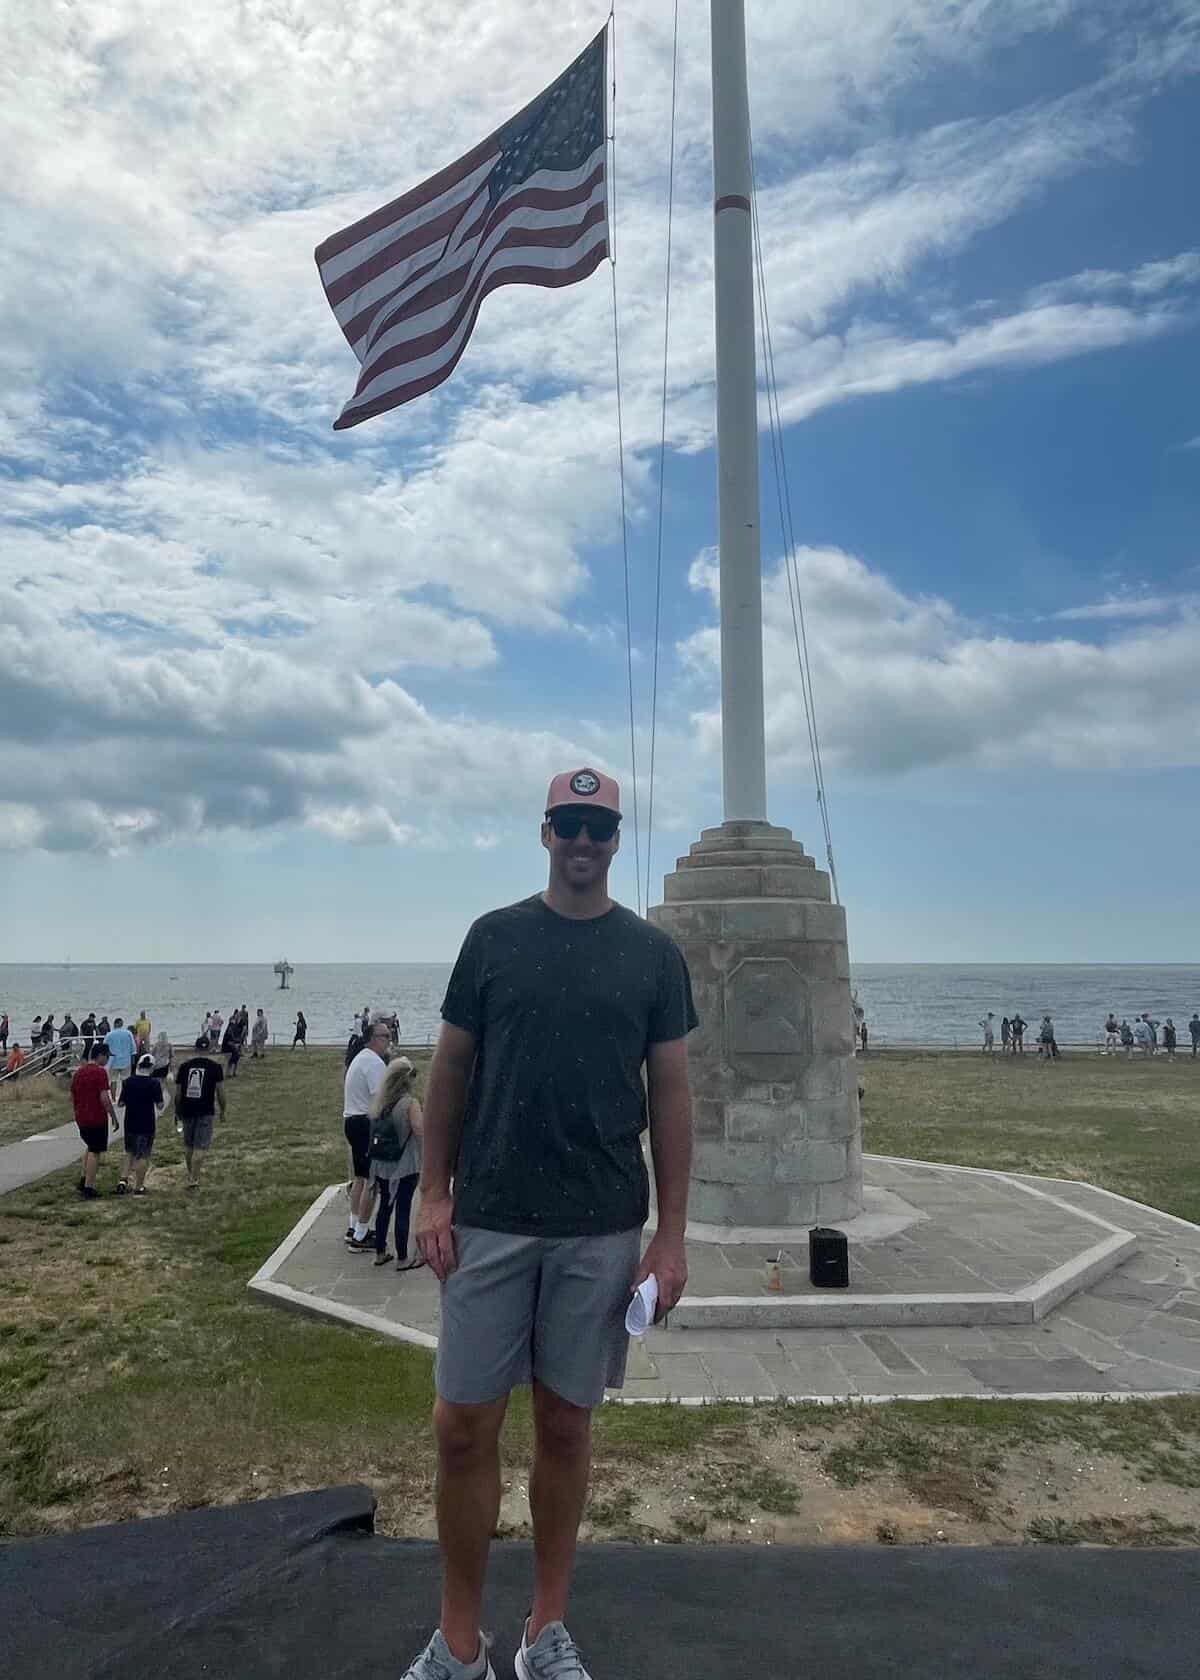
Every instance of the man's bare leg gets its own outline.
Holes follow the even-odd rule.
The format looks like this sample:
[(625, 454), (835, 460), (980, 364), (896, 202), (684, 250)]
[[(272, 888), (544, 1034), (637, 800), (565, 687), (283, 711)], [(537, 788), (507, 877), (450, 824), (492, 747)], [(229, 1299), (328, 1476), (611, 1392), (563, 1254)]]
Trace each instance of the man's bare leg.
[(82, 1175), (85, 1187), (94, 1189), (99, 1165), (99, 1155), (90, 1151), (84, 1151)]
[(489, 1546), (498, 1518), (501, 1493), (498, 1441), (508, 1402), (507, 1396), (481, 1405), (460, 1405), (438, 1399), (433, 1412), (438, 1452), (437, 1519), (444, 1566), (440, 1628), (451, 1652), (460, 1662), (473, 1663), (478, 1653), (483, 1589)]
[(534, 1381), (535, 1453), (529, 1491), (534, 1532), (535, 1590), (526, 1638), (531, 1645), (548, 1622), (564, 1621), (576, 1549), (577, 1537), (587, 1493), (591, 1453), (591, 1410), (568, 1403), (548, 1387)]

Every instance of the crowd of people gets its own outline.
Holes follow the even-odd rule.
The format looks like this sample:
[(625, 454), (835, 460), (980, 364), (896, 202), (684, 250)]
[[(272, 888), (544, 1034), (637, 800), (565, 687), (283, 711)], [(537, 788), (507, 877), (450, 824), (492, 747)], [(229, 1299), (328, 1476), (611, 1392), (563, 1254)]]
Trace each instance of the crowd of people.
[[(1102, 1053), (1150, 1057), (1161, 1051), (1170, 1060), (1175, 1060), (1180, 1034), (1172, 1017), (1159, 1021), (1146, 1010), (1131, 1023), (1110, 1010), (1104, 1022)], [(1011, 1016), (1003, 1015), (998, 1026), (1001, 1054), (1025, 1054), (1025, 1038), (1028, 1026), (1018, 1011)], [(1035, 1043), (1038, 1056), (1048, 1060), (1058, 1059), (1061, 1054), (1051, 1014), (1044, 1014), (1036, 1034)], [(997, 1025), (994, 1012), (990, 1011), (979, 1022), (982, 1035), (982, 1053), (990, 1055), (996, 1052)], [(1200, 1012), (1194, 1011), (1187, 1025), (1193, 1059), (1200, 1056)]]

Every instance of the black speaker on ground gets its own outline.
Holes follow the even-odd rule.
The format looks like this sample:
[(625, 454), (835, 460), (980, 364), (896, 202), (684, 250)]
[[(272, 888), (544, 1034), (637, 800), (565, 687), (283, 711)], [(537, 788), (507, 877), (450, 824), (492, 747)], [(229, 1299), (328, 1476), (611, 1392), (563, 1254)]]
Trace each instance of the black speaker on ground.
[(844, 1233), (832, 1228), (815, 1227), (809, 1231), (810, 1282), (816, 1287), (831, 1288), (846, 1288), (849, 1284), (848, 1241)]

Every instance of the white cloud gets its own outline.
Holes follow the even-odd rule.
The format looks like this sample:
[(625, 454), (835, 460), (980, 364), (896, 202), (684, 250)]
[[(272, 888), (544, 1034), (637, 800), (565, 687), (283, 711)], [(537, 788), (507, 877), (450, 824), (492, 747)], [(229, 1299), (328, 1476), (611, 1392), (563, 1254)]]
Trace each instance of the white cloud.
[(1051, 615), (1057, 621), (1097, 621), (1141, 619), (1159, 617), (1181, 611), (1181, 601), (1167, 596), (1143, 595), (1114, 597), (1061, 610)]
[[(352, 383), (354, 366), (318, 288), (311, 249), (324, 236), (444, 163), (505, 117), (575, 53), (599, 20), (582, 0), (381, 11), (367, 0), (86, 0), (72, 7), (13, 0), (10, 20), (23, 52), (0, 65), (6, 239), (0, 246), (0, 456), (7, 464), (0, 528), (0, 736), (6, 738), (1, 843), (61, 848), (122, 847), (188, 833), (303, 825), (342, 839), (442, 845), (478, 789), (536, 802), (548, 767), (589, 755), (619, 766), (626, 747), (605, 723), (539, 732), (495, 722), (479, 690), (458, 714), (428, 710), (413, 693), (419, 671), (481, 679), (501, 665), (510, 632), (605, 645), (612, 628), (588, 615), (588, 550), (618, 535), (611, 326), (605, 276), (559, 294), (512, 290), (489, 299), (459, 374), (440, 394), (345, 437), (328, 430)], [(849, 27), (843, 0), (812, 0), (799, 28), (794, 0), (758, 0), (749, 17), (762, 213), (785, 420), (847, 399), (1004, 367), (1029, 366), (1159, 337), (1191, 318), (1200, 260), (1190, 251), (1121, 270), (1093, 267), (1006, 299), (925, 297), (925, 273), (1077, 173), (1131, 157), (1140, 99), (1194, 63), (1186, 5), (1165, 4), (1148, 34), (1134, 0), (862, 0)], [(854, 560), (829, 555), (805, 563), (841, 665), (821, 674), (834, 748), (849, 763), (869, 763), (847, 672), (892, 709), (897, 763), (978, 752), (970, 694), (1001, 696), (1016, 669), (1052, 690), (1051, 671), (1139, 670), (1134, 644), (996, 643), (961, 623), (949, 603), (914, 601)], [(620, 289), (628, 486), (634, 519), (645, 516), (658, 441), (669, 8), (647, 0), (623, 8), (619, 53)], [(707, 6), (685, 0), (668, 443), (693, 451), (711, 443), (713, 360)], [(1094, 84), (995, 114), (921, 126), (905, 97), (931, 72), (982, 67), (995, 49), (1061, 25), (1094, 31), (1108, 67)], [(662, 823), (686, 822), (700, 747), (680, 728), (655, 795)], [(788, 753), (795, 712), (772, 619), (772, 750)], [(689, 647), (691, 680), (707, 683), (710, 636)], [(1169, 641), (1146, 681), (1159, 693), (1179, 644)], [(1038, 756), (1043, 746), (1016, 733), (1012, 750)]]
[[(854, 557), (833, 549), (804, 549), (797, 555), (825, 767), (877, 776), (945, 765), (994, 769), (1043, 764), (1066, 771), (1200, 765), (1200, 613), (1194, 597), (1179, 604), (1174, 624), (1121, 633), (1101, 646), (1064, 637), (1034, 641), (989, 634), (966, 621), (945, 600), (911, 598)], [(764, 660), (768, 749), (779, 766), (806, 764), (808, 745), (785, 573), (777, 567), (764, 587)], [(679, 651), (709, 695), (719, 656), (717, 631), (711, 627), (688, 639)], [(705, 754), (719, 747), (720, 714), (708, 703), (695, 716)], [(719, 579), (710, 561), (703, 559), (693, 567), (693, 586), (716, 600)]]

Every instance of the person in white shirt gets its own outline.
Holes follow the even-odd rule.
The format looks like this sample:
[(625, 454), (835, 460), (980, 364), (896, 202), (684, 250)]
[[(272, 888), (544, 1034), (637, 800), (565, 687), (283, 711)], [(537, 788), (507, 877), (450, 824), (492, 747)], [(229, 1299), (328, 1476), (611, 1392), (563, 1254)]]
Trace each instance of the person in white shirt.
[(368, 1252), (375, 1246), (367, 1233), (375, 1189), (370, 1181), (370, 1162), (369, 1157), (372, 1107), (383, 1082), (391, 1046), (391, 1029), (385, 1018), (377, 1017), (370, 1022), (367, 1041), (350, 1062), (345, 1075), (343, 1111), (344, 1133), (354, 1159), (350, 1198), (351, 1224), (346, 1233), (346, 1245), (355, 1252)]
[(983, 1049), (986, 1054), (994, 1054), (994, 1012), (989, 1012), (979, 1023), (983, 1033)]
[(1134, 1023), (1134, 1036), (1136, 1045), (1146, 1056), (1153, 1055), (1153, 1035), (1149, 1022), (1145, 1017), (1141, 1017)]

